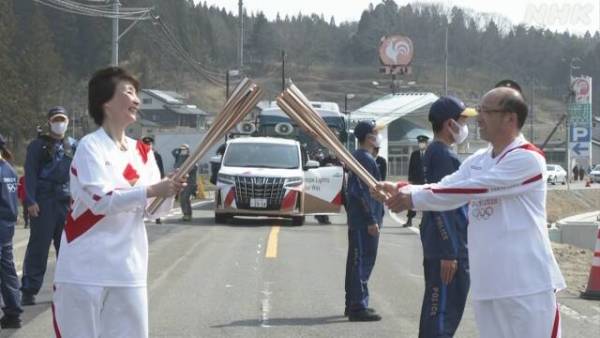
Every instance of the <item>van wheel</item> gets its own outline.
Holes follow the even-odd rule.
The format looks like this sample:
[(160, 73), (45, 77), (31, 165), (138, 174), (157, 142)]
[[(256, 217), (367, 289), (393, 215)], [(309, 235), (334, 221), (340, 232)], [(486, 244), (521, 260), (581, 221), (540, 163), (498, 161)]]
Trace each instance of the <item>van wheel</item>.
[(292, 217), (292, 225), (295, 226), (302, 226), (304, 224), (305, 220), (305, 216), (300, 216), (296, 217)]
[(224, 214), (219, 214), (215, 213), (214, 218), (215, 223), (218, 224), (226, 224), (228, 221), (230, 217)]

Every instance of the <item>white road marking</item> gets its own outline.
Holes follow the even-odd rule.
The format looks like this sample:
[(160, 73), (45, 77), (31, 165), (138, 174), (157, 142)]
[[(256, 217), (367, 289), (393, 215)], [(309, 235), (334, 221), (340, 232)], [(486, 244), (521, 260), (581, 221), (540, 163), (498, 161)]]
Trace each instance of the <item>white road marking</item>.
[(581, 314), (575, 310), (563, 304), (559, 304), (560, 312), (565, 315), (569, 317), (578, 321), (581, 321), (588, 322), (595, 325), (600, 321), (600, 315), (589, 317)]
[(260, 292), (262, 293), (263, 297), (261, 301), (261, 327), (265, 327), (266, 328), (271, 327), (268, 323), (269, 319), (269, 315), (271, 310), (270, 297), (272, 293), (270, 290), (270, 286), (273, 282), (265, 282), (264, 285), (264, 290)]

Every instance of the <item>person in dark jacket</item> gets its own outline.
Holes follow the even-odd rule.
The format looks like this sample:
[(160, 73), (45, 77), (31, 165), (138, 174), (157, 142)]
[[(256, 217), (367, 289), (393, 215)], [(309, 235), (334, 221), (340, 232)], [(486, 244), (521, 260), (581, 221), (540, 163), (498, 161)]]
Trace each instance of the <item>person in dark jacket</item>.
[[(424, 211), (420, 231), (424, 261), (425, 290), (421, 312), (419, 338), (440, 337), (452, 337), (460, 323), (466, 302), (470, 284), (467, 244), (468, 211), (466, 205), (457, 209), (443, 212)], [(426, 184), (437, 183), (445, 176), (452, 174), (460, 167), (460, 159), (450, 148), (452, 144), (464, 142), (468, 134), (466, 123), (467, 118), (478, 115), (475, 110), (466, 108), (463, 102), (453, 97), (440, 97), (430, 108), (429, 117), (435, 137), (423, 156), (423, 164)]]
[(76, 145), (75, 139), (65, 136), (69, 121), (65, 108), (59, 106), (49, 109), (48, 116), (49, 133), (41, 135), (30, 143), (27, 149), (25, 165), (25, 178), (26, 202), (30, 219), (30, 235), (23, 265), (22, 288), (22, 305), (35, 305), (35, 296), (41, 288), (46, 270), (50, 244), (54, 243), (55, 251), (58, 256), (61, 238), (71, 197), (69, 188), (70, 168)]
[[(420, 148), (412, 152), (409, 161), (409, 169), (408, 180), (410, 184), (418, 184), (420, 185), (425, 183), (423, 168), (423, 162), (422, 160), (426, 150), (429, 138), (425, 135), (417, 135), (418, 147)], [(412, 226), (412, 219), (416, 216), (416, 212), (412, 210), (408, 210), (407, 215), (407, 221), (402, 227), (408, 227)]]
[[(161, 179), (165, 177), (164, 171), (164, 167), (162, 157), (157, 151), (154, 147), (154, 141), (155, 143), (154, 137), (150, 136), (146, 136), (142, 138), (142, 142), (147, 145), (149, 145), (152, 150), (152, 154), (153, 153), (159, 170)], [(154, 220), (156, 224), (161, 224), (162, 222), (160, 218), (158, 218)]]
[[(179, 194), (179, 200), (183, 216), (181, 220), (187, 222), (192, 221), (192, 215), (191, 198), (197, 188), (197, 177), (198, 165), (194, 164), (190, 170), (188, 171), (187, 184), (181, 191)], [(172, 154), (175, 160), (174, 168), (177, 169), (185, 162), (190, 155), (190, 150), (189, 145), (183, 144), (178, 148), (173, 150)]]
[[(354, 174), (349, 173), (347, 195), (348, 199), (347, 206), (349, 233), (348, 232), (349, 242), (346, 269), (345, 287), (346, 291), (346, 302), (345, 315), (348, 315), (350, 321), (380, 321), (382, 317), (369, 307), (369, 299), (368, 282), (376, 260), (380, 229), (383, 219), (384, 211), (383, 204), (371, 197), (368, 186)], [(359, 144), (359, 149), (353, 152), (354, 157), (377, 181), (381, 180), (379, 169), (373, 155), (375, 148), (380, 146), (381, 139), (374, 121), (362, 121), (357, 124), (354, 130), (354, 134)]]
[(380, 148), (378, 147), (374, 149), (374, 154), (375, 160), (378, 166), (380, 173), (381, 180), (386, 180), (387, 176), (387, 161), (384, 157), (380, 156), (379, 157), (379, 152)]
[(19, 283), (14, 261), (13, 250), (13, 240), (18, 213), (17, 189), (18, 183), (18, 177), (14, 169), (9, 162), (12, 160), (12, 153), (7, 149), (5, 139), (0, 134), (0, 272), (2, 277), (0, 279), (0, 289), (4, 305), (2, 309), (5, 315), (0, 320), (0, 326), (2, 329), (13, 328), (21, 328), (21, 322), (20, 315), (23, 311), (20, 302)]

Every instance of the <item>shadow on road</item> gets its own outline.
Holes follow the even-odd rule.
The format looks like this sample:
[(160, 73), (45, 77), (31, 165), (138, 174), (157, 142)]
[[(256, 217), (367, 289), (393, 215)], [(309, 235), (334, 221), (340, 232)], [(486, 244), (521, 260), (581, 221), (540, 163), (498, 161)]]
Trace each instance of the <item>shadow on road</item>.
[(235, 321), (228, 324), (210, 326), (212, 328), (242, 327), (267, 327), (290, 326), (309, 326), (333, 324), (345, 322), (349, 321), (341, 315), (335, 316), (315, 317), (293, 318), (272, 318), (263, 321), (254, 319)]

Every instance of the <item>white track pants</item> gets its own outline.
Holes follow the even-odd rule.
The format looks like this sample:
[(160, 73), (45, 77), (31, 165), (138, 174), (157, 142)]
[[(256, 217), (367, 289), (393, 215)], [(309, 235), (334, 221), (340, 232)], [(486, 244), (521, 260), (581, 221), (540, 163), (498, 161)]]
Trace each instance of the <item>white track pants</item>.
[(147, 291), (146, 287), (101, 287), (76, 284), (56, 283), (53, 301), (54, 327), (57, 338), (148, 338), (148, 310)]
[(560, 326), (560, 316), (554, 291), (548, 291), (530, 295), (489, 300), (473, 301), (476, 322), (481, 338), (516, 338), (520, 337), (537, 338), (556, 338), (561, 337)]

